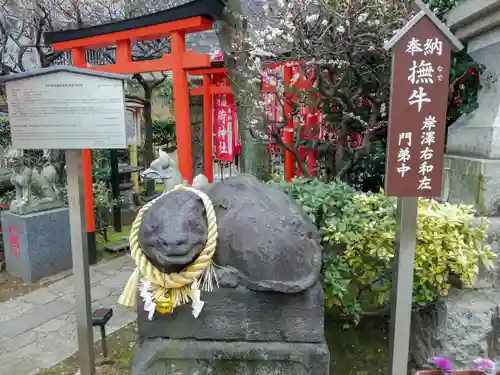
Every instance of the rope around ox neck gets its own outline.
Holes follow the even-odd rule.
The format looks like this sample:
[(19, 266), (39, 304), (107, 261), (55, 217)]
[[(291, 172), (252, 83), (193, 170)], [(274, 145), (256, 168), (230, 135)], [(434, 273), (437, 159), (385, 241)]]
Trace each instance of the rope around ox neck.
[(208, 227), (207, 241), (203, 250), (195, 260), (181, 272), (168, 274), (164, 273), (157, 268), (147, 259), (142, 250), (139, 243), (139, 236), (140, 226), (145, 212), (153, 206), (163, 195), (151, 201), (141, 208), (132, 225), (130, 236), (130, 245), (131, 255), (136, 264), (136, 268), (126, 285), (124, 290), (118, 301), (121, 305), (132, 307), (136, 306), (136, 299), (137, 287), (140, 279), (143, 278), (150, 282), (154, 290), (154, 298), (156, 299), (165, 294), (170, 292), (174, 300), (174, 307), (182, 304), (188, 302), (188, 296), (191, 285), (195, 282), (199, 284), (202, 280), (202, 289), (208, 291), (212, 291), (212, 280), (214, 273), (212, 259), (215, 252), (218, 237), (216, 216), (214, 208), (210, 199), (205, 193), (191, 187), (182, 185), (178, 185), (164, 194), (168, 194), (173, 191), (183, 190), (197, 194), (201, 199), (205, 208)]

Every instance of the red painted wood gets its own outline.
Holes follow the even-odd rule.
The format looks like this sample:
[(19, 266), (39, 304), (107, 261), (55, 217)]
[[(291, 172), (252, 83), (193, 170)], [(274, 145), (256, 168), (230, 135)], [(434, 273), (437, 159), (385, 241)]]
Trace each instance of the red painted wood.
[(204, 173), (211, 184), (213, 180), (213, 156), (212, 152), (213, 146), (213, 137), (212, 124), (213, 120), (212, 115), (212, 97), (210, 93), (211, 85), (212, 80), (210, 74), (205, 74), (203, 77), (203, 88), (204, 92), (203, 101), (203, 110), (204, 114), (203, 129), (204, 151)]
[[(293, 142), (294, 134), (292, 112), (292, 105), (289, 99), (284, 99), (284, 118), (288, 121), (284, 129), (284, 142), (288, 147), (293, 148)], [(284, 165), (285, 179), (286, 181), (290, 182), (295, 175), (295, 166), (294, 157), (292, 153), (288, 150), (284, 150), (285, 156), (285, 167)], [(292, 79), (292, 67), (288, 66), (285, 66), (284, 71), (284, 83), (286, 87), (290, 86)], [(289, 93), (286, 95), (290, 95), (289, 90), (285, 90)]]
[[(224, 86), (222, 87), (211, 84), (210, 87), (209, 91), (209, 95), (226, 94), (232, 94), (232, 90), (230, 86)], [(195, 96), (201, 96), (205, 95), (205, 91), (204, 87), (197, 87), (199, 88), (194, 88), (190, 89), (190, 95)]]
[(165, 23), (123, 31), (63, 42), (51, 44), (54, 51), (69, 51), (75, 48), (96, 48), (112, 46), (116, 45), (116, 41), (123, 40), (130, 40), (134, 42), (145, 40), (162, 39), (160, 38), (168, 37), (171, 33), (180, 31), (186, 33), (198, 32), (212, 29), (212, 21), (203, 17), (193, 17), (191, 18)]
[[(95, 232), (94, 202), (93, 189), (92, 164), (91, 152), (89, 149), (82, 150), (82, 170), (84, 187), (84, 191), (86, 226), (87, 233), (91, 233)], [(76, 67), (83, 68), (87, 67), (86, 57), (84, 48), (74, 48), (72, 51), (72, 65)]]
[[(189, 95), (187, 73), (182, 64), (173, 64), (172, 71), (173, 75), (174, 109), (176, 120), (176, 128), (178, 163), (180, 173), (183, 179), (191, 185), (193, 180), (192, 151), (190, 125)], [(170, 56), (173, 63), (178, 56), (183, 56), (185, 51), (185, 33), (175, 31), (171, 35), (171, 52)]]

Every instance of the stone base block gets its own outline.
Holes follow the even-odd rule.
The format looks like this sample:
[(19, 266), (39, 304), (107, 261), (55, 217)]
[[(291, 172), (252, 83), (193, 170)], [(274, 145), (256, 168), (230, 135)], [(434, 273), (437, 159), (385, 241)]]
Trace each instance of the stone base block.
[[(454, 369), (459, 370), (470, 369), (473, 361), (479, 357), (489, 357), (496, 362), (500, 361), (500, 347), (498, 343), (498, 330), (495, 334), (492, 321), (500, 296), (500, 292), (496, 289), (469, 290), (452, 290), (449, 296), (432, 308), (413, 313), (412, 318), (412, 332), (410, 342), (410, 353), (412, 360), (417, 368), (421, 368), (426, 363), (427, 359), (433, 356), (443, 356), (454, 359)], [(491, 339), (496, 336), (497, 343)]]
[(263, 342), (237, 342), (154, 339), (141, 341), (136, 348), (132, 371), (133, 375), (268, 375), (328, 375), (330, 361), (328, 348), (326, 343), (317, 343), (311, 344), (303, 343)]
[(473, 205), (480, 214), (488, 216), (499, 216), (500, 190), (500, 160), (493, 160), (451, 155), (447, 154), (445, 160), (443, 181), (442, 198), (451, 203)]
[(64, 206), (63, 202), (59, 200), (53, 201), (49, 201), (37, 200), (31, 204), (24, 206), (20, 206), (17, 201), (12, 201), (9, 209), (11, 213), (22, 215), (60, 208)]
[(2, 212), (2, 223), (7, 271), (11, 275), (29, 282), (37, 281), (43, 277), (52, 275), (72, 267), (71, 243), (69, 221), (69, 212), (66, 207), (23, 215), (14, 214), (9, 211)]
[(143, 309), (143, 304), (141, 298), (138, 308), (138, 320), (139, 334), (141, 338), (156, 338), (214, 340), (270, 341), (320, 343), (324, 341), (324, 312), (323, 291), (321, 285), (318, 283), (312, 287), (300, 293), (292, 294), (265, 292), (254, 292), (242, 286), (231, 288), (219, 288), (210, 293), (202, 293), (201, 299), (205, 301), (205, 305), (198, 319), (193, 318), (190, 305), (180, 306), (170, 315), (155, 314), (153, 320), (148, 320), (147, 314)]

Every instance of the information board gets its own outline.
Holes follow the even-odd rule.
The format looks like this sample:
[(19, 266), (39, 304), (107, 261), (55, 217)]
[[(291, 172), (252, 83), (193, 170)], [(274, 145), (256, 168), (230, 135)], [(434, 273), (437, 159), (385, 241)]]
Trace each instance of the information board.
[(7, 82), (6, 86), (12, 144), (15, 149), (120, 149), (127, 148), (126, 124), (125, 115), (126, 110), (123, 81), (104, 77), (70, 73), (62, 71)]
[(127, 140), (128, 144), (132, 144), (137, 143), (137, 124), (135, 111), (127, 108), (126, 113), (127, 135)]

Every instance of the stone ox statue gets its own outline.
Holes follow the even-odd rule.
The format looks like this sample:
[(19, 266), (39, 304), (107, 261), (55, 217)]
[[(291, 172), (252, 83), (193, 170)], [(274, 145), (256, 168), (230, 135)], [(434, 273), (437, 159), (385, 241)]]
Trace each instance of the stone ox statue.
[[(213, 292), (203, 293), (202, 298), (206, 303), (198, 319), (194, 319), (188, 306), (181, 306), (169, 315), (155, 315), (154, 320), (148, 320), (142, 305), (138, 306), (140, 343), (136, 349), (132, 374), (175, 374), (254, 375), (261, 374), (328, 375), (329, 353), (323, 335), (323, 291), (318, 281), (321, 265), (321, 248), (317, 230), (303, 210), (283, 192), (252, 177), (243, 175), (210, 185), (197, 178), (195, 186), (209, 196), (216, 211), (218, 230), (218, 244), (214, 258), (219, 285)], [(163, 196), (144, 214), (140, 230), (139, 241), (148, 260), (165, 273), (179, 272), (197, 257), (206, 243), (207, 227), (202, 200), (192, 192), (175, 191)]]

